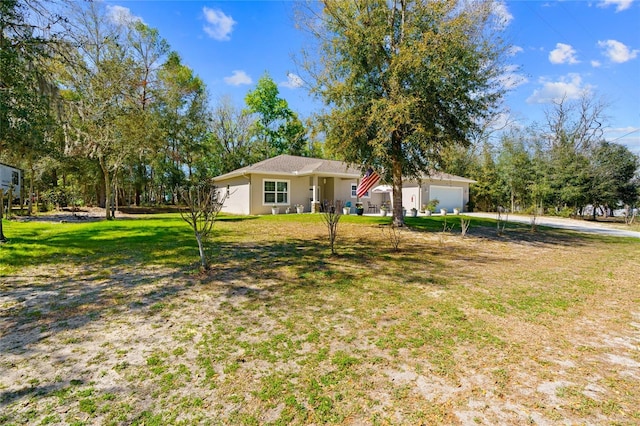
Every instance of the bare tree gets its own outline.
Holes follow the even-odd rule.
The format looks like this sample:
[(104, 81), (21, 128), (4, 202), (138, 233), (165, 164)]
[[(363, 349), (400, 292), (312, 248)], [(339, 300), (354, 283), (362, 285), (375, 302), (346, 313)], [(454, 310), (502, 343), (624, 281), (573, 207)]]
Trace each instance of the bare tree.
[(384, 238), (388, 240), (393, 250), (397, 252), (399, 251), (399, 247), (402, 239), (402, 227), (397, 226), (395, 223), (392, 223), (388, 225), (381, 225), (380, 228), (384, 237)]
[(609, 106), (605, 99), (596, 97), (591, 93), (585, 91), (578, 100), (571, 101), (564, 97), (559, 100), (554, 100), (552, 109), (545, 112), (550, 147), (568, 146), (576, 153), (588, 151), (592, 146), (603, 139), (604, 123), (609, 119), (604, 110)]
[(329, 237), (331, 252), (332, 256), (336, 254), (335, 247), (335, 240), (337, 235), (338, 225), (342, 215), (342, 207), (340, 201), (336, 201), (335, 206), (333, 203), (329, 204), (325, 204), (322, 214), (322, 220), (327, 226), (329, 233)]
[(186, 205), (186, 210), (181, 210), (182, 219), (188, 223), (194, 232), (198, 245), (201, 263), (201, 270), (205, 271), (209, 269), (209, 265), (204, 250), (204, 241), (211, 233), (218, 215), (229, 195), (228, 189), (222, 194), (215, 186), (207, 184), (201, 184), (177, 189), (181, 201)]

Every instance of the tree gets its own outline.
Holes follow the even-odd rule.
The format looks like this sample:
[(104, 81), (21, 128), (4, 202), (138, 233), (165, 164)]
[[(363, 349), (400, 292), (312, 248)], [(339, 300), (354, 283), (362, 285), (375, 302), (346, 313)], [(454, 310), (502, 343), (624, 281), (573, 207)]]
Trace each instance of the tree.
[(470, 203), (476, 208), (481, 211), (492, 211), (497, 210), (499, 197), (499, 183), (492, 147), (489, 143), (485, 141), (479, 154), (479, 166), (475, 173), (468, 175), (477, 181), (473, 186), (473, 190), (470, 195)]
[[(52, 143), (52, 138), (59, 126), (58, 113), (59, 100), (57, 87), (52, 77), (53, 57), (62, 53), (64, 44), (60, 40), (61, 32), (66, 30), (64, 18), (48, 9), (57, 9), (37, 0), (26, 1), (9, 0), (0, 2), (0, 158), (30, 171), (30, 182), (33, 182), (33, 165), (36, 159), (47, 155), (56, 156), (60, 153)], [(31, 197), (29, 197), (29, 214), (31, 214)]]
[(346, 161), (381, 170), (387, 180), (392, 182), (394, 197), (394, 224), (403, 225), (401, 193), (403, 177), (419, 177), (437, 165), (441, 149), (452, 144), (468, 145), (470, 136), (491, 114), (505, 91), (497, 79), (502, 73), (501, 60), (506, 53), (506, 47), (497, 36), (498, 25), (489, 2), (395, 0), (361, 0), (350, 2), (324, 0), (320, 20), (315, 12), (306, 14), (307, 22), (301, 22), (319, 41), (317, 60), (309, 60), (304, 65), (314, 81), (312, 92), (321, 98), (330, 109), (324, 116), (328, 147)]
[(211, 147), (208, 160), (214, 171), (215, 175), (220, 175), (256, 162), (261, 159), (256, 145), (250, 140), (252, 123), (250, 114), (234, 106), (229, 97), (223, 97), (216, 105), (211, 115), (211, 130), (210, 139)]
[(600, 142), (593, 150), (590, 163), (591, 178), (587, 196), (593, 207), (593, 219), (596, 220), (596, 207), (602, 205), (611, 209), (620, 203), (631, 204), (635, 201), (634, 196), (637, 190), (634, 180), (637, 171), (640, 166), (640, 159), (624, 146), (608, 142)]
[[(2, 0), (0, 6), (0, 152), (9, 147), (16, 149), (44, 122), (49, 122), (52, 102), (56, 95), (56, 87), (52, 82), (48, 62), (54, 51), (53, 47), (57, 44), (55, 28), (63, 28), (60, 24), (63, 19), (60, 15), (50, 14), (42, 4), (36, 0), (30, 2), (15, 0)], [(38, 23), (29, 22), (29, 19), (34, 20)]]
[(267, 73), (258, 82), (255, 89), (247, 93), (245, 100), (249, 112), (257, 115), (255, 135), (264, 148), (264, 159), (281, 154), (301, 155), (305, 154), (306, 136), (306, 130), (297, 115), (290, 109), (286, 100), (279, 97), (279, 91), (276, 84)]
[(505, 198), (509, 200), (510, 210), (512, 212), (516, 211), (517, 207), (522, 207), (527, 205), (529, 201), (529, 187), (533, 180), (531, 160), (526, 148), (524, 139), (521, 134), (514, 133), (503, 137), (497, 163), (497, 169), (499, 178), (503, 183), (502, 187), (506, 190)]
[(335, 241), (337, 237), (339, 223), (342, 216), (342, 206), (340, 201), (336, 201), (336, 204), (330, 203), (325, 204), (321, 215), (323, 223), (327, 226), (328, 231), (331, 254), (334, 255), (336, 254), (335, 245)]
[(592, 177), (590, 169), (590, 154), (596, 145), (602, 140), (604, 124), (606, 120), (605, 111), (606, 104), (589, 93), (584, 92), (579, 100), (569, 101), (564, 99), (554, 102), (553, 107), (545, 113), (547, 122), (543, 132), (547, 145), (549, 186), (554, 194), (552, 201), (557, 211), (568, 206), (574, 209), (581, 209), (590, 202), (588, 195)]
[(223, 195), (214, 186), (206, 184), (199, 184), (181, 188), (178, 191), (180, 200), (186, 205), (186, 210), (181, 210), (181, 216), (190, 226), (194, 232), (198, 246), (202, 271), (208, 270), (209, 266), (204, 249), (204, 241), (211, 233), (218, 215), (229, 195), (228, 190)]
[[(157, 150), (155, 166), (161, 166), (165, 173), (156, 173), (156, 177), (161, 178), (159, 182), (169, 193), (186, 178), (190, 178), (193, 173), (193, 165), (196, 157), (202, 154), (203, 147), (206, 142), (210, 117), (208, 112), (207, 93), (204, 83), (189, 67), (183, 64), (179, 55), (175, 52), (171, 52), (159, 71), (158, 75), (162, 92), (156, 106), (162, 132), (161, 139), (165, 143)], [(184, 169), (190, 176), (185, 176)]]
[(68, 88), (64, 94), (69, 106), (69, 116), (66, 123), (68, 151), (84, 155), (97, 160), (102, 172), (104, 194), (105, 218), (111, 219), (110, 205), (112, 192), (112, 178), (124, 164), (135, 143), (123, 131), (123, 119), (129, 107), (128, 100), (134, 97), (138, 81), (135, 65), (123, 41), (123, 28), (110, 21), (100, 3), (91, 3), (85, 8), (78, 6), (74, 12), (74, 19), (79, 30), (73, 36), (80, 47), (76, 56), (76, 63), (67, 67), (64, 76), (64, 83)]

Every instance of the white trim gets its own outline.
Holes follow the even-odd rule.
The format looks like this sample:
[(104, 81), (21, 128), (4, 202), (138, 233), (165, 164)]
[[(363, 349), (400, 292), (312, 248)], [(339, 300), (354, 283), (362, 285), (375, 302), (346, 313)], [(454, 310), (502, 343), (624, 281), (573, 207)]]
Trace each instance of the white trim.
[[(356, 199), (358, 198), (356, 194), (358, 184), (356, 183), (352, 183), (350, 189), (350, 198)], [(371, 198), (371, 191), (367, 191), (361, 198)]]
[[(262, 181), (261, 198), (263, 206), (286, 206), (290, 205), (291, 195), (291, 184), (290, 180), (280, 179), (273, 179), (264, 178)], [(274, 192), (277, 201), (271, 202), (265, 202), (265, 182), (274, 182), (276, 186), (276, 190)], [(285, 192), (281, 192), (277, 191), (277, 183), (286, 183), (287, 187), (286, 192), (286, 199), (287, 198), (286, 202), (282, 202), (278, 203), (277, 200), (277, 193), (285, 193)]]

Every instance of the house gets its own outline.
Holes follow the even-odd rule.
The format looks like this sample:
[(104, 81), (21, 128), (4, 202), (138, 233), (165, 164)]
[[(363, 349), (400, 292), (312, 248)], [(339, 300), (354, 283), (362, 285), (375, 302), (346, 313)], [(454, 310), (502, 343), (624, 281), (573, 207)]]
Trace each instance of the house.
[[(369, 204), (377, 206), (390, 199), (390, 194), (373, 190), (360, 199), (356, 198), (356, 189), (363, 172), (360, 169), (340, 161), (285, 155), (281, 155), (244, 167), (214, 178), (214, 184), (230, 193), (222, 210), (228, 213), (248, 215), (271, 214), (274, 205), (283, 213), (286, 208), (301, 204), (306, 212), (320, 212), (320, 205), (325, 202), (340, 201), (344, 203), (350, 202), (353, 207), (356, 202), (363, 202), (366, 213)], [(439, 206), (451, 210), (456, 207), (464, 208), (469, 199), (469, 184), (475, 181), (451, 175), (439, 174), (418, 182), (406, 181), (403, 185), (403, 205), (408, 209), (414, 207), (419, 208), (430, 199), (437, 198), (441, 201)]]
[(13, 202), (20, 199), (20, 196), (22, 187), (23, 177), (22, 170), (6, 164), (0, 162), (0, 188), (5, 196), (10, 190), (12, 193), (14, 198)]

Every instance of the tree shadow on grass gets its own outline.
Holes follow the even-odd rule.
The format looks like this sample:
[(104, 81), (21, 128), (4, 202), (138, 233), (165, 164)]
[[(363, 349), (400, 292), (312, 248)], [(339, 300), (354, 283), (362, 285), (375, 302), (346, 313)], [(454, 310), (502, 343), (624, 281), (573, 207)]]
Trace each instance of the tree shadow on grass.
[(536, 225), (534, 230), (530, 224), (512, 222), (508, 222), (499, 230), (495, 219), (458, 216), (438, 216), (430, 217), (407, 218), (406, 223), (412, 230), (419, 232), (442, 232), (446, 225), (447, 229), (444, 235), (461, 235), (461, 219), (470, 220), (470, 225), (466, 235), (472, 238), (476, 237), (496, 241), (537, 246), (565, 246), (570, 247), (587, 245), (595, 238), (601, 241), (610, 239), (601, 235), (594, 236), (582, 233), (544, 226)]
[(94, 265), (92, 270), (88, 267), (78, 269), (75, 273), (67, 274), (62, 278), (52, 278), (46, 273), (42, 276), (14, 276), (11, 283), (3, 283), (3, 302), (9, 307), (0, 312), (0, 352), (15, 351), (21, 353), (29, 352), (33, 345), (58, 333), (82, 328), (92, 322), (100, 321), (112, 314), (142, 310), (168, 297), (172, 297), (193, 284), (190, 280), (180, 280), (185, 276), (179, 271), (162, 268), (141, 269), (137, 268), (112, 268), (104, 269)]
[[(88, 262), (98, 262), (108, 265), (114, 264), (149, 263), (178, 267), (185, 265), (193, 256), (197, 256), (197, 245), (192, 231), (186, 226), (167, 225), (161, 226), (106, 228), (79, 226), (63, 232), (54, 232), (50, 229), (40, 230), (29, 230), (11, 238), (9, 243), (3, 246), (2, 260), (6, 267), (19, 268), (55, 264), (82, 265)], [(224, 236), (226, 231), (216, 231), (218, 235)]]

